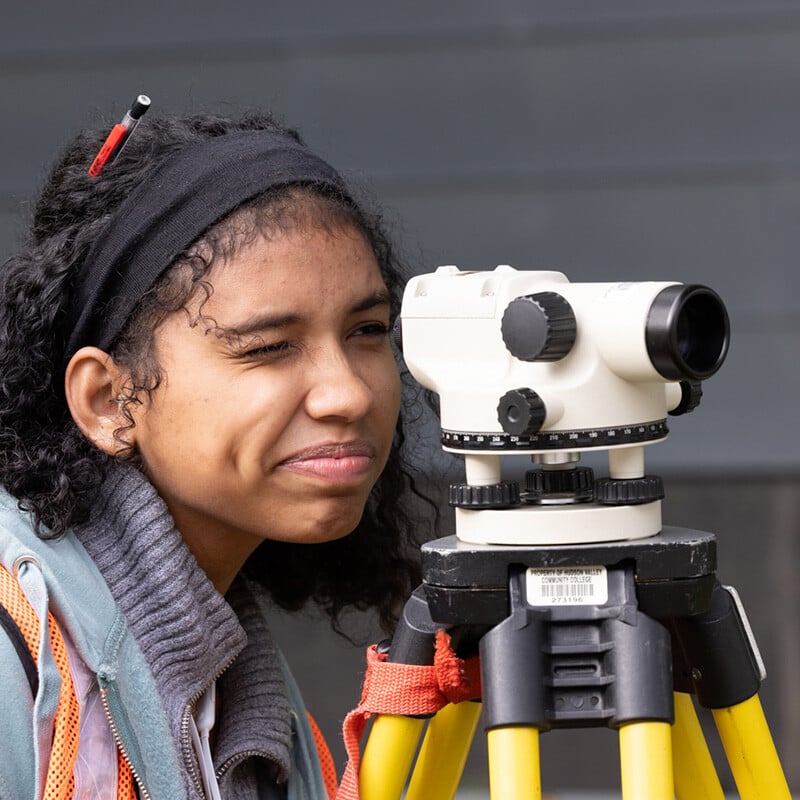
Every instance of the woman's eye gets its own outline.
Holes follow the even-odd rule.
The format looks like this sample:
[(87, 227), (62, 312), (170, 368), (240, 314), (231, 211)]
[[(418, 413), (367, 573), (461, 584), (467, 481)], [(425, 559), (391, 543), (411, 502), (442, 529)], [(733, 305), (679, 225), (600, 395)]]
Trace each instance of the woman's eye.
[(388, 334), (389, 330), (388, 325), (381, 322), (372, 322), (361, 326), (355, 331), (356, 335), (361, 336), (382, 337)]
[(266, 344), (266, 343), (252, 347), (242, 353), (243, 357), (248, 358), (256, 358), (273, 357), (285, 354), (292, 348), (291, 344), (286, 341), (277, 342)]

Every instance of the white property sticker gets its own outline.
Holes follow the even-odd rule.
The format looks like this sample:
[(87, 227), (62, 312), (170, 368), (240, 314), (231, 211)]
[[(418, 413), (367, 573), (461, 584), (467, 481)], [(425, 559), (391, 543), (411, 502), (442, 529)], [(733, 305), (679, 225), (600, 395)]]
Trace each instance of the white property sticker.
[(528, 568), (526, 575), (526, 585), (527, 603), (532, 606), (585, 605), (604, 605), (608, 599), (608, 588), (607, 571), (604, 566), (592, 567)]

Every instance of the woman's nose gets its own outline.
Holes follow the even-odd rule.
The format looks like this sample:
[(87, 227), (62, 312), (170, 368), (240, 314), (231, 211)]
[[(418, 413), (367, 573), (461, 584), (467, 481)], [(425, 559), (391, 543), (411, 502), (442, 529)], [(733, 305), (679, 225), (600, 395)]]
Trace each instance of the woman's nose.
[(350, 420), (358, 419), (364, 416), (372, 406), (374, 398), (371, 388), (342, 352), (335, 352), (318, 359), (310, 377), (310, 387), (306, 397), (306, 411), (312, 417), (318, 419), (334, 417)]

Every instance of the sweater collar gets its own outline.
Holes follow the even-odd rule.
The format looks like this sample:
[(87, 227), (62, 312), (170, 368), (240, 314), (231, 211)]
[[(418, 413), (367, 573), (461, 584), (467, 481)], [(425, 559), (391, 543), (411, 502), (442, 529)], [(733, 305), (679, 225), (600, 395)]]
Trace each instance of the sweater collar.
[[(191, 554), (157, 491), (137, 469), (117, 464), (111, 468), (93, 506), (89, 521), (75, 529), (76, 536), (96, 563), (150, 667), (178, 750), (186, 747), (185, 712), (214, 679), (224, 673), (222, 724), (217, 734), (219, 755), (232, 764), (238, 753), (259, 752), (272, 761), (277, 778), (284, 780), (288, 771), (291, 730), (289, 706), (279, 660), (253, 594), (240, 577), (235, 581), (227, 599), (219, 594)], [(237, 712), (244, 711), (237, 724)]]

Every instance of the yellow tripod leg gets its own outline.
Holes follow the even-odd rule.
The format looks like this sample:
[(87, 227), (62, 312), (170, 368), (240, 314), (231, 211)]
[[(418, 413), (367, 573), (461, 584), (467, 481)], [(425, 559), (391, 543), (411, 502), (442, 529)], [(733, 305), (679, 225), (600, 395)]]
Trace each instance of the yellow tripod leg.
[(724, 794), (699, 721), (691, 695), (684, 693), (674, 693), (675, 723), (672, 729), (673, 769), (676, 795), (679, 800), (724, 800)]
[(511, 726), (491, 729), (487, 734), (489, 769), (490, 797), (494, 800), (541, 800), (541, 786), (539, 744), (539, 732), (535, 727)]
[(476, 702), (463, 702), (448, 705), (438, 712), (429, 723), (406, 796), (406, 800), (452, 800), (457, 790), (481, 712), (481, 704)]
[(623, 800), (674, 800), (672, 757), (671, 752), (671, 725), (666, 722), (633, 722), (619, 728), (622, 796)]
[(359, 787), (361, 800), (399, 800), (405, 787), (410, 767), (417, 749), (420, 738), (426, 719), (391, 715), (381, 715), (375, 719), (366, 744), (359, 771)]
[(790, 800), (791, 796), (772, 738), (765, 719), (758, 695), (754, 695), (738, 705), (712, 711), (738, 790), (742, 800)]

